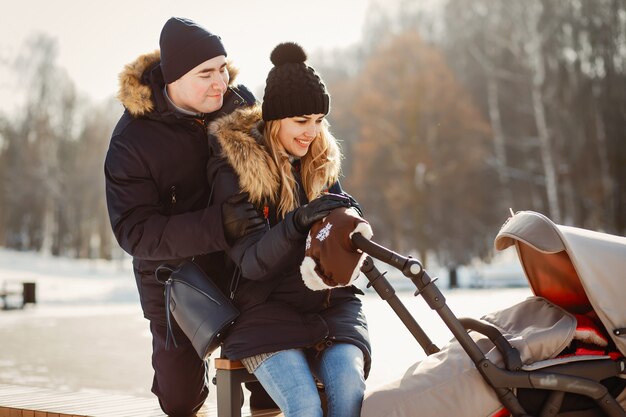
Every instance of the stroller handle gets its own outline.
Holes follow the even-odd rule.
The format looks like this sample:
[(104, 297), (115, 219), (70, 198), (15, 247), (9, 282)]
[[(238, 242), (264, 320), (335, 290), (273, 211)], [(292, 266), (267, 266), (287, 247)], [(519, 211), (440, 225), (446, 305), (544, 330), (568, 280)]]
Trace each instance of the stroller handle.
[(376, 267), (371, 257), (367, 256), (361, 269), (363, 273), (369, 281), (368, 287), (373, 287), (380, 297), (388, 303), (417, 341), (427, 355), (439, 352), (439, 348), (434, 344), (397, 296), (394, 289), (381, 272)]
[(402, 256), (364, 237), (359, 233), (354, 233), (351, 238), (354, 245), (359, 249), (368, 254), (401, 270), (404, 275), (410, 278), (417, 288), (414, 296), (421, 295), (432, 310), (436, 311), (455, 337), (463, 347), (475, 364), (477, 364), (485, 359), (484, 354), (473, 341), (467, 332), (463, 325), (446, 304), (446, 299), (438, 287), (434, 283), (436, 279), (431, 279), (427, 272), (423, 268), (420, 262), (414, 258)]
[(359, 233), (354, 233), (352, 236), (352, 242), (354, 246), (373, 257), (382, 261), (400, 270), (407, 276), (418, 275), (424, 271), (421, 263), (417, 259), (403, 256), (384, 247), (371, 240), (364, 237)]

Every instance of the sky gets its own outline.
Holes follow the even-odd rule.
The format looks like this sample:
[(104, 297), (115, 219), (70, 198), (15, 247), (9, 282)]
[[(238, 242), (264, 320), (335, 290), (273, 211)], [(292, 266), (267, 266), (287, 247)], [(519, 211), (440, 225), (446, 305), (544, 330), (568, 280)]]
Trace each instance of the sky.
[[(171, 16), (186, 17), (196, 21), (210, 31), (221, 36), (229, 56), (240, 69), (239, 81), (255, 91), (264, 85), (267, 73), (271, 67), (269, 55), (273, 47), (283, 41), (299, 42), (310, 54), (320, 50), (329, 50), (354, 44), (361, 38), (364, 19), (371, 0), (318, 0), (311, 2), (280, 0), (193, 1), (121, 0), (94, 1), (90, 0), (19, 0), (4, 5), (0, 19), (0, 64), (10, 62), (18, 54), (26, 39), (36, 33), (45, 33), (58, 41), (58, 65), (66, 70), (80, 93), (97, 102), (115, 95), (118, 86), (117, 77), (123, 66), (142, 54), (158, 49), (159, 34), (164, 23)], [(15, 105), (11, 97), (17, 80), (6, 76), (0, 77), (0, 110)]]

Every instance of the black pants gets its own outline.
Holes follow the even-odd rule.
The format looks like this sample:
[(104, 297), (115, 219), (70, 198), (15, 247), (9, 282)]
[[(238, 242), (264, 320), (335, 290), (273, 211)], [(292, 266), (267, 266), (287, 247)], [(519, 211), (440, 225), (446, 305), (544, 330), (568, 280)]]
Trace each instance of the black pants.
[(150, 327), (153, 337), (153, 344), (152, 365), (155, 372), (152, 387), (152, 391), (158, 398), (162, 410), (169, 416), (181, 417), (192, 415), (201, 408), (209, 393), (208, 385), (207, 364), (201, 360), (188, 339), (176, 325), (174, 331), (177, 344), (177, 348), (170, 342), (169, 350), (165, 350), (166, 332), (166, 326), (150, 321)]

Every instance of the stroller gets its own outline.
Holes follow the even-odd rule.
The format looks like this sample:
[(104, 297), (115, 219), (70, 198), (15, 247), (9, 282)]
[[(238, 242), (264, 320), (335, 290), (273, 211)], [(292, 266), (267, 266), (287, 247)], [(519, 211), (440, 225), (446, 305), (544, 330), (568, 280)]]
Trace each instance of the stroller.
[(443, 295), (417, 260), (397, 254), (355, 233), (352, 237), (353, 244), (365, 253), (398, 269), (412, 281), (431, 309), (435, 310), (454, 335), (454, 339), (441, 349), (434, 345), (397, 297), (393, 288), (368, 257), (361, 269), (377, 292), (392, 308), (420, 344), (428, 356), (408, 369), (400, 380), (367, 391), (361, 417), (457, 416), (478, 417), (532, 416), (590, 417), (595, 416), (626, 417), (626, 276), (626, 238), (556, 224), (537, 212), (523, 211), (509, 217), (494, 240), (497, 251), (515, 246), (534, 296), (512, 307), (486, 315), (479, 320), (456, 317), (447, 306)]

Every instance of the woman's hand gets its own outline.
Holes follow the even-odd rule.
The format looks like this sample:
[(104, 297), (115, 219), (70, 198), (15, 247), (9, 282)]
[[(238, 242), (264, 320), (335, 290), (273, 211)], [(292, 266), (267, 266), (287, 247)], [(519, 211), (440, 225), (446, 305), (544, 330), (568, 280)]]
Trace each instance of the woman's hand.
[(328, 215), (333, 210), (340, 207), (350, 207), (351, 204), (350, 199), (342, 195), (327, 193), (294, 210), (293, 219), (296, 229), (303, 234), (308, 232), (312, 224)]

